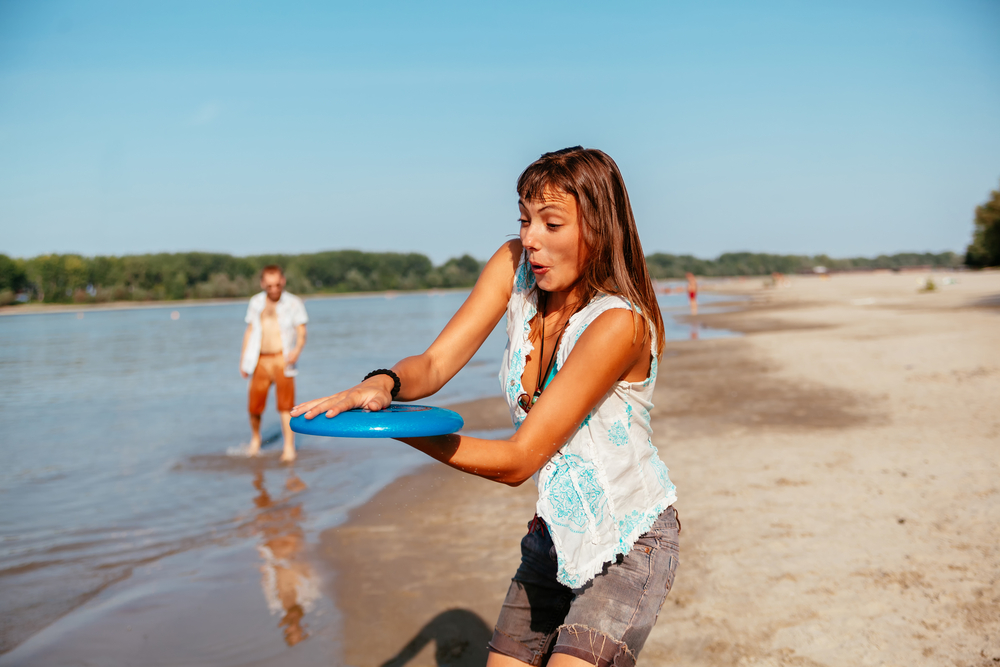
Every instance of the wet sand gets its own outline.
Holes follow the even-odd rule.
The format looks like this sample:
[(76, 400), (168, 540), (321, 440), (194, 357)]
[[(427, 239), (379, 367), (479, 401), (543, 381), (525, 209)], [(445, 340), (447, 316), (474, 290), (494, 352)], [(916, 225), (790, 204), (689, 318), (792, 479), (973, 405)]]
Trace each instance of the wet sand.
[[(654, 438), (678, 488), (681, 520), (681, 564), (675, 586), (638, 662), (647, 665), (997, 665), (1000, 656), (1000, 360), (1000, 273), (938, 274), (960, 282), (920, 294), (914, 274), (860, 274), (830, 278), (792, 277), (788, 288), (765, 288), (761, 280), (734, 281), (714, 288), (753, 297), (742, 310), (701, 316), (700, 323), (746, 332), (745, 338), (669, 343), (658, 378)], [(353, 513), (347, 523), (322, 534), (319, 565), (329, 572), (327, 587), (343, 614), (344, 664), (483, 664), (485, 643), (518, 560), (518, 543), (533, 512), (535, 490), (530, 482), (514, 490), (432, 464), (392, 485)], [(500, 398), (459, 405), (471, 429), (493, 428), (507, 414)]]

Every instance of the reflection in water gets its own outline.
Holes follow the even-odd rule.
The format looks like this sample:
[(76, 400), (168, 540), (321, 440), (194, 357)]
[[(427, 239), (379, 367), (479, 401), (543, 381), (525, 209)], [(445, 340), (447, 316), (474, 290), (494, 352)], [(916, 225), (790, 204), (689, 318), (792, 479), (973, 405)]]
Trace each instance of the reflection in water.
[(278, 625), (282, 628), (286, 644), (293, 646), (308, 637), (307, 627), (303, 622), (306, 612), (311, 611), (320, 595), (317, 575), (302, 557), (306, 539), (301, 524), (303, 517), (302, 504), (289, 502), (294, 496), (307, 488), (303, 481), (291, 472), (286, 482), (283, 495), (276, 499), (272, 498), (265, 486), (264, 474), (261, 469), (255, 475), (253, 483), (259, 494), (253, 499), (258, 512), (253, 524), (254, 530), (263, 538), (257, 549), (263, 560), (261, 585), (270, 611), (273, 615), (282, 615)]

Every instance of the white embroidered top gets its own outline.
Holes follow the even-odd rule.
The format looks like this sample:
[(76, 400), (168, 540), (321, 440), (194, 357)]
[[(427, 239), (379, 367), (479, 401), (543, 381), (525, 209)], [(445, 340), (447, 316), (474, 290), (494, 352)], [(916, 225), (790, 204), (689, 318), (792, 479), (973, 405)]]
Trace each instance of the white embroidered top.
[[(660, 513), (676, 501), (676, 491), (651, 439), (650, 414), (658, 362), (653, 357), (648, 378), (642, 382), (618, 381), (589, 413), (576, 432), (534, 476), (539, 494), (535, 512), (545, 521), (558, 556), (558, 581), (571, 588), (582, 587), (620, 554), (627, 554), (640, 536), (647, 532)], [(527, 355), (534, 349), (529, 339), (530, 321), (538, 311), (535, 297), (531, 292), (535, 278), (523, 260), (517, 270), (507, 313), (508, 342), (499, 376), (516, 430), (527, 416), (517, 403)], [(631, 303), (620, 297), (601, 294), (570, 318), (556, 354), (553, 373), (563, 366), (580, 336), (599, 315), (612, 308), (632, 309)]]

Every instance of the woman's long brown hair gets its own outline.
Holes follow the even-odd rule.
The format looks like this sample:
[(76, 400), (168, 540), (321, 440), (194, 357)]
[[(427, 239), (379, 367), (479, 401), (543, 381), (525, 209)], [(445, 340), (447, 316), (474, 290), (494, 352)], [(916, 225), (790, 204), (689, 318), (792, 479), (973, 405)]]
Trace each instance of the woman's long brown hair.
[(638, 309), (633, 311), (634, 334), (638, 336), (639, 318), (644, 319), (643, 337), (655, 330), (657, 346), (655, 353), (658, 359), (664, 346), (664, 325), (637, 231), (627, 191), (619, 169), (611, 157), (598, 149), (585, 149), (578, 146), (544, 154), (524, 170), (517, 182), (517, 193), (525, 202), (544, 199), (546, 190), (558, 190), (574, 196), (580, 212), (582, 237), (588, 253), (581, 277), (583, 304), (587, 303), (599, 292), (620, 296)]

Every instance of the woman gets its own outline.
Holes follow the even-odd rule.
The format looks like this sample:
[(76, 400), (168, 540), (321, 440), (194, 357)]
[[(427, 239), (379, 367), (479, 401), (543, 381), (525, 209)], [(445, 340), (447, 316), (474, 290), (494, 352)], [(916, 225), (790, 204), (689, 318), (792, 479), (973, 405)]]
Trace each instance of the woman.
[(292, 415), (333, 416), (351, 408), (383, 409), (394, 399), (415, 400), (435, 393), (467, 363), (505, 313), (509, 340), (500, 376), (516, 431), (508, 441), (486, 440), (457, 435), (400, 440), (457, 469), (514, 486), (534, 476), (539, 492), (537, 512), (522, 543), (522, 562), (512, 582), (490, 645), (489, 667), (548, 664), (557, 667), (586, 663), (632, 667), (674, 579), (678, 553), (675, 490), (651, 440), (649, 410), (663, 338), (663, 324), (642, 252), (624, 182), (614, 161), (601, 151), (576, 147), (543, 155), (519, 177), (520, 239), (505, 243), (488, 262), (470, 296), (426, 352), (375, 372), (351, 389), (295, 407)]

